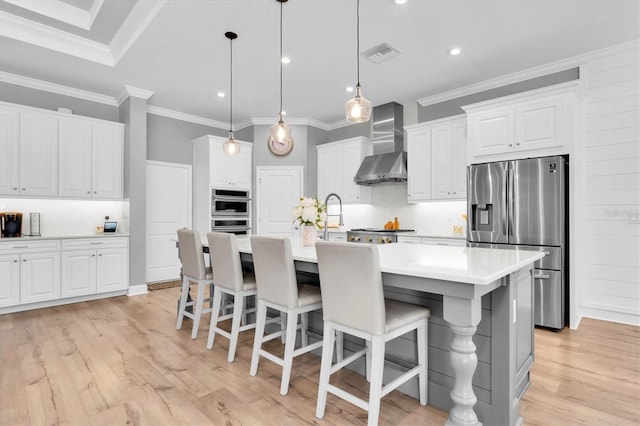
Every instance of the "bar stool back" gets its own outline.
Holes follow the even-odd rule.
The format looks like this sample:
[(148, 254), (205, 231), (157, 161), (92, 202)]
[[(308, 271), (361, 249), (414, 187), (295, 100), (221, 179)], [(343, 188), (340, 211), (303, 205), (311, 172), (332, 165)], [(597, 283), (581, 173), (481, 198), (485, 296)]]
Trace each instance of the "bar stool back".
[[(238, 247), (235, 235), (230, 233), (211, 232), (207, 234), (211, 262), (214, 272), (214, 289), (213, 304), (207, 344), (209, 350), (213, 347), (215, 335), (219, 333), (230, 340), (228, 356), (228, 362), (234, 362), (239, 332), (255, 328), (255, 323), (241, 325), (243, 314), (255, 311), (245, 309), (245, 298), (256, 294), (256, 285), (254, 276), (250, 274), (243, 275)], [(233, 295), (233, 310), (231, 314), (219, 315), (222, 304), (223, 295)], [(218, 327), (218, 323), (232, 318), (231, 333)]]
[[(427, 359), (427, 322), (431, 311), (425, 307), (385, 299), (377, 245), (318, 241), (316, 247), (323, 303), (324, 339), (320, 374), (316, 417), (323, 419), (326, 405), (327, 391), (367, 411), (369, 425), (378, 423), (381, 398), (413, 377), (418, 376), (420, 404), (425, 406), (428, 400)], [(417, 332), (418, 365), (384, 386), (382, 385), (386, 342), (413, 330)], [(367, 378), (370, 382), (368, 402), (330, 383), (330, 375), (362, 356), (366, 356)], [(336, 330), (367, 340), (367, 347), (332, 365), (332, 352)]]
[[(298, 286), (290, 242), (288, 238), (253, 235), (251, 239), (252, 252), (257, 284), (258, 309), (257, 314), (257, 323), (250, 372), (252, 376), (256, 376), (260, 355), (283, 367), (280, 392), (283, 396), (288, 393), (293, 358), (322, 346), (322, 341), (309, 345), (307, 333), (308, 312), (322, 308), (320, 291), (318, 287), (305, 284)], [(267, 308), (275, 309), (287, 315), (287, 322), (284, 355), (282, 359), (261, 348), (263, 343), (282, 336), (283, 330), (264, 336), (266, 322)], [(301, 347), (295, 351), (297, 328), (301, 328)], [(298, 315), (302, 316), (301, 327), (298, 326)]]
[[(203, 248), (200, 234), (196, 231), (185, 229), (177, 229), (179, 252), (179, 256), (182, 263), (182, 285), (176, 329), (180, 329), (182, 325), (184, 316), (193, 319), (192, 334), (191, 336), (194, 340), (197, 336), (200, 318), (203, 314), (211, 312), (211, 308), (204, 308), (204, 295), (205, 287), (213, 284), (212, 268), (206, 266), (204, 261)], [(195, 282), (197, 285), (197, 294), (195, 300), (188, 302), (189, 288), (190, 282)], [(195, 312), (191, 313), (186, 309), (191, 306), (195, 306)]]

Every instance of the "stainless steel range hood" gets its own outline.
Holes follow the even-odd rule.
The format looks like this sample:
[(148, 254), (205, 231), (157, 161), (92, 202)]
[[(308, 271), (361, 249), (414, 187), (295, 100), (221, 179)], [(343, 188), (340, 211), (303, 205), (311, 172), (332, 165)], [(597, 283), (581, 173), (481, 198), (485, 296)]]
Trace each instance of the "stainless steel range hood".
[(374, 107), (372, 121), (372, 137), (374, 149), (374, 155), (365, 157), (354, 178), (355, 183), (361, 185), (370, 185), (387, 182), (405, 182), (407, 178), (407, 154), (403, 149), (403, 106), (394, 102)]

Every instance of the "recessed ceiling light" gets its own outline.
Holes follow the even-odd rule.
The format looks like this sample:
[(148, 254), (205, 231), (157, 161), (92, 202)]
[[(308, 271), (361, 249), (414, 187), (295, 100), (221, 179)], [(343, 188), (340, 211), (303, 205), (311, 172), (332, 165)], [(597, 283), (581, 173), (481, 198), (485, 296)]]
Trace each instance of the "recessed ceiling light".
[(225, 93), (220, 91), (220, 92), (217, 93), (217, 96), (221, 98), (224, 98), (225, 97)]
[(351, 86), (347, 86), (349, 87), (346, 87), (346, 91), (349, 92), (353, 92), (354, 90), (355, 89)]
[(449, 54), (453, 56), (459, 55), (461, 52), (461, 48), (455, 47), (457, 48), (454, 48), (450, 49)]
[(290, 62), (290, 58), (285, 56), (284, 55), (281, 59), (281, 62), (284, 64), (289, 64)]
[(408, 0), (394, 0), (395, 4), (399, 5), (403, 5), (407, 3)]

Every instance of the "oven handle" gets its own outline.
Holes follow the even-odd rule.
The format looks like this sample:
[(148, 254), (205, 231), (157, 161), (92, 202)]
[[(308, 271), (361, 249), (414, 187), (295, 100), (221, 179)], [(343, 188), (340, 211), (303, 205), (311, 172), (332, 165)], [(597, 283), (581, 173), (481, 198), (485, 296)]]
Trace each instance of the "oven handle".
[(212, 200), (217, 201), (237, 201), (235, 202), (251, 201), (251, 197), (244, 197), (224, 196), (212, 196)]
[(212, 229), (214, 231), (220, 230), (229, 231), (240, 231), (249, 230), (252, 228), (249, 226), (213, 226)]

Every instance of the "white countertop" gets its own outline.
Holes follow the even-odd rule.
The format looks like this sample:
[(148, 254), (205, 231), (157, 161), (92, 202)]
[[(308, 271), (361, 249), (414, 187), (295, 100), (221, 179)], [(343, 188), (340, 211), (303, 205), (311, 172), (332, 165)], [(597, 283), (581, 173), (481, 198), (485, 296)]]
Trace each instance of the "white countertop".
[(97, 238), (129, 237), (129, 234), (121, 233), (110, 233), (104, 234), (91, 234), (69, 235), (53, 235), (51, 234), (39, 236), (32, 236), (24, 235), (20, 237), (14, 237), (0, 238), (0, 243), (22, 242), (29, 241), (49, 240), (72, 239)]
[[(544, 253), (532, 251), (461, 247), (397, 244), (377, 245), (379, 251), (381, 271), (389, 273), (481, 285), (489, 284), (544, 257)], [(291, 238), (293, 256), (294, 260), (317, 263), (316, 251), (314, 246), (303, 246), (299, 238)], [(238, 249), (244, 253), (251, 253), (249, 237), (238, 237)]]

